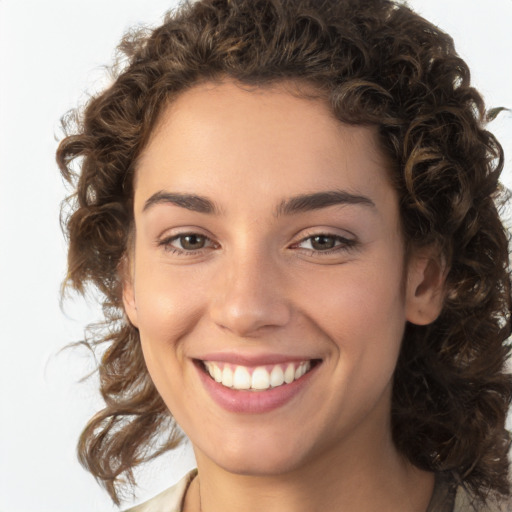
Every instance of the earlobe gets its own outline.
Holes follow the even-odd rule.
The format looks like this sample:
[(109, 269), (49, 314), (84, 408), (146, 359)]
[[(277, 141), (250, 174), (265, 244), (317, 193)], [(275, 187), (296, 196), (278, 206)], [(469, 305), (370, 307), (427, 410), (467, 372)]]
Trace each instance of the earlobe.
[(427, 255), (426, 254), (414, 256), (411, 260), (408, 268), (406, 296), (406, 317), (409, 322), (418, 325), (428, 325), (436, 320), (442, 310), (444, 299), (444, 286), (447, 272), (446, 267), (442, 261), (440, 256), (431, 254)]

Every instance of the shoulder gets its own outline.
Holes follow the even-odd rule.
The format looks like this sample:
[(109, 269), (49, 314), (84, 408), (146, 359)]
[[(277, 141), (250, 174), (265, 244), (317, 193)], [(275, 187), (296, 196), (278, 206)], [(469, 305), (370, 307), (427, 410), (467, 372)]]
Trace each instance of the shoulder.
[(197, 470), (193, 470), (185, 475), (178, 483), (147, 501), (125, 511), (126, 512), (181, 512), (183, 499), (190, 483), (197, 474)]
[(457, 492), (453, 512), (512, 512), (512, 500), (501, 501), (491, 500), (489, 504), (485, 505), (480, 504), (474, 501), (469, 494), (464, 488), (459, 486)]
[(487, 505), (480, 501), (474, 498), (472, 494), (466, 489), (464, 485), (457, 485), (452, 477), (449, 473), (441, 472), (436, 474), (436, 480), (433, 495), (427, 512), (512, 512), (512, 499), (504, 499), (500, 500), (489, 497)]

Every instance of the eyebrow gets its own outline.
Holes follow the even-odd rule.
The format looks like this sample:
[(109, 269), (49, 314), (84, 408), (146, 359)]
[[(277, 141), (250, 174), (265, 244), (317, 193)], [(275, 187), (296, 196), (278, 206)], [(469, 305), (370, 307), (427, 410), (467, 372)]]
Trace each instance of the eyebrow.
[(376, 208), (375, 204), (370, 198), (365, 196), (352, 194), (346, 191), (340, 190), (325, 191), (307, 194), (298, 195), (282, 201), (278, 206), (276, 212), (276, 216), (287, 215), (321, 209), (331, 206), (338, 205), (360, 205), (372, 208)]
[(144, 204), (143, 212), (158, 204), (172, 204), (196, 212), (210, 214), (218, 214), (219, 210), (211, 200), (205, 197), (193, 194), (174, 193), (168, 192), (162, 190), (157, 192), (147, 199)]
[[(375, 208), (375, 203), (369, 198), (365, 196), (352, 194), (346, 191), (340, 190), (324, 191), (307, 194), (303, 194), (283, 200), (277, 207), (275, 213), (277, 217), (287, 215), (321, 209), (336, 205), (360, 205)], [(196, 212), (208, 214), (219, 214), (220, 210), (215, 203), (206, 197), (193, 194), (174, 193), (161, 190), (149, 197), (144, 203), (143, 212), (158, 204), (172, 204)]]

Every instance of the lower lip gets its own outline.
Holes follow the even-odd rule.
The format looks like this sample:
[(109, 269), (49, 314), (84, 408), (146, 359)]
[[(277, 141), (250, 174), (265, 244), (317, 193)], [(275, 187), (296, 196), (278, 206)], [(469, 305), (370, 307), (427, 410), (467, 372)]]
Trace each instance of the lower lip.
[(285, 384), (265, 391), (255, 391), (237, 390), (226, 387), (212, 379), (202, 368), (199, 362), (196, 367), (203, 384), (215, 402), (220, 406), (229, 412), (255, 414), (259, 414), (271, 411), (283, 406), (291, 401), (305, 387), (320, 364), (315, 365), (312, 369), (300, 378), (289, 384)]

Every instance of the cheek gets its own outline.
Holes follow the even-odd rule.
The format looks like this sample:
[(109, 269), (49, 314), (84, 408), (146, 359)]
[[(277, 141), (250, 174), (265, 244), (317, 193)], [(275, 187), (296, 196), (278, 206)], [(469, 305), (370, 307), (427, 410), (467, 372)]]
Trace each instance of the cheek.
[(329, 356), (328, 365), (333, 368), (333, 381), (338, 384), (320, 392), (317, 399), (329, 405), (330, 410), (340, 415), (337, 421), (342, 425), (352, 425), (367, 414), (380, 402), (384, 392), (389, 391), (399, 353), (405, 325), (405, 314), (400, 272), (384, 272), (361, 266), (356, 273), (354, 267), (344, 275), (341, 271), (336, 278), (317, 279), (311, 287), (308, 297), (309, 317), (318, 328), (327, 335), (333, 348)]
[(401, 273), (392, 268), (385, 269), (373, 266), (355, 264), (350, 268), (341, 266), (338, 271), (330, 274), (317, 275), (308, 283), (304, 283), (303, 290), (297, 293), (304, 297), (303, 302), (314, 315), (318, 322), (329, 328), (348, 334), (359, 332), (372, 332), (379, 327), (382, 335), (390, 328), (391, 332), (395, 331), (398, 324), (402, 330), (405, 323), (405, 305), (401, 282)]
[[(135, 280), (135, 299), (137, 306), (139, 328), (142, 338), (146, 338), (149, 342), (157, 344), (176, 344), (188, 332), (192, 329), (199, 318), (204, 301), (201, 291), (197, 287), (195, 282), (190, 279), (190, 275), (167, 267), (160, 262), (149, 260), (149, 263), (136, 267)], [(145, 261), (141, 257), (139, 261)]]
[[(183, 388), (181, 381), (184, 373), (188, 367), (184, 364), (186, 357), (186, 337), (193, 331), (202, 314), (204, 302), (204, 297), (194, 289), (189, 278), (182, 277), (178, 272), (162, 271), (162, 265), (149, 264), (136, 268), (135, 279), (135, 297), (139, 330), (142, 348), (147, 367), (154, 383), (169, 408), (173, 407), (176, 397), (171, 391)], [(185, 394), (181, 393), (181, 398), (186, 399)]]
[(388, 265), (387, 272), (379, 265), (354, 265), (350, 268), (341, 266), (336, 275), (317, 276), (310, 284), (308, 294), (300, 293), (307, 298), (307, 304), (302, 308), (308, 308), (310, 318), (330, 339), (334, 349), (332, 357), (336, 360), (336, 368), (351, 381), (353, 386), (378, 387), (387, 384), (395, 369), (405, 325), (405, 305), (401, 282), (401, 270)]

